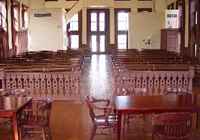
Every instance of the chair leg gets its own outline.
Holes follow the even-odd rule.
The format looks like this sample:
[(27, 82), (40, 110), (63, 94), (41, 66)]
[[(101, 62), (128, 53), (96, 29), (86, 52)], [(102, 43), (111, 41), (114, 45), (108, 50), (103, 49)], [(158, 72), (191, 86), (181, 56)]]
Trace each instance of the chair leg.
[(46, 137), (45, 128), (42, 128), (42, 136), (43, 140), (47, 140)]
[(45, 128), (45, 134), (46, 140), (52, 140), (52, 137), (50, 128), (48, 127), (49, 128)]
[(95, 136), (97, 128), (98, 127), (94, 126), (93, 127), (91, 135), (90, 140), (93, 140)]
[(19, 139), (22, 140), (22, 131), (21, 126), (18, 130), (19, 135)]
[(122, 134), (123, 132), (122, 136), (125, 137), (125, 134), (126, 132), (129, 128), (129, 124), (130, 122), (129, 121), (128, 114), (124, 114), (124, 116), (122, 118), (123, 125), (122, 126), (122, 131), (123, 129)]

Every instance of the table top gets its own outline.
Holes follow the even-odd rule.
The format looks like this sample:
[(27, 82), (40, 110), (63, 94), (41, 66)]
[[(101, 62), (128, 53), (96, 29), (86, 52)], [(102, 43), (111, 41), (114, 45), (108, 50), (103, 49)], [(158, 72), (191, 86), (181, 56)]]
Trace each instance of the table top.
[(3, 112), (16, 112), (22, 108), (33, 99), (30, 97), (24, 97), (8, 96), (0, 96), (0, 113)]
[(114, 100), (114, 105), (116, 110), (119, 111), (127, 112), (142, 113), (150, 113), (155, 112), (153, 113), (170, 112), (185, 112), (183, 111), (190, 112), (200, 112), (200, 105), (197, 101), (197, 99), (200, 99), (198, 95), (194, 95), (190, 94), (192, 95), (165, 95), (145, 96), (116, 96)]

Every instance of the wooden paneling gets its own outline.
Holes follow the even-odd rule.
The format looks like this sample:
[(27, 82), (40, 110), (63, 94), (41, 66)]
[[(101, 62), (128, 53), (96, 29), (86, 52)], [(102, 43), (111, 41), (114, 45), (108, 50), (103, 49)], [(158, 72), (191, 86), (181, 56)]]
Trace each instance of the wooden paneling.
[(138, 8), (137, 11), (140, 12), (152, 12), (152, 8)]
[(180, 38), (180, 51), (183, 55), (185, 51), (185, 0), (177, 0), (174, 2), (170, 3), (167, 7), (168, 10), (179, 10), (179, 14), (180, 12), (179, 16), (180, 28), (179, 26)]
[(161, 49), (174, 52), (180, 52), (180, 47), (178, 43), (179, 41), (178, 37), (179, 33), (179, 30), (177, 29), (162, 29), (161, 32)]

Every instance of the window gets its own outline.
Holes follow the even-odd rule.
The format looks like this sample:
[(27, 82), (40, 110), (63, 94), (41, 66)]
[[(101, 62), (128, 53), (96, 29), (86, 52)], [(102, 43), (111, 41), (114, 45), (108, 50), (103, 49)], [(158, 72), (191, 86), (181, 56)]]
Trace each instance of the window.
[(18, 8), (14, 8), (14, 23), (15, 29), (19, 30), (18, 29), (19, 25), (19, 12)]
[(2, 1), (0, 3), (0, 27), (5, 30), (6, 30), (7, 26), (6, 19), (6, 13), (7, 15), (6, 10), (6, 3)]
[(26, 29), (28, 28), (28, 7), (24, 5), (22, 5), (22, 27)]
[(78, 25), (78, 14), (77, 14), (73, 16), (70, 21), (70, 31), (78, 31), (79, 26)]
[(79, 13), (74, 15), (70, 20), (67, 26), (67, 33), (68, 41), (68, 45), (67, 47), (71, 49), (78, 49), (80, 48), (81, 40), (81, 29), (80, 25), (81, 27), (80, 21), (81, 23), (81, 17), (82, 13), (80, 11)]
[(97, 31), (97, 13), (91, 13), (91, 31)]
[(74, 49), (78, 49), (79, 47), (79, 35), (72, 35), (70, 36), (71, 44), (71, 48)]
[(19, 24), (20, 18), (20, 3), (17, 1), (13, 1), (12, 6), (11, 12), (12, 20), (12, 28), (14, 31), (18, 31), (20, 26)]
[(128, 49), (128, 40), (129, 24), (129, 13), (130, 9), (115, 9), (115, 17), (116, 29), (115, 33), (116, 31), (115, 35), (116, 33), (116, 38), (117, 48), (120, 49)]

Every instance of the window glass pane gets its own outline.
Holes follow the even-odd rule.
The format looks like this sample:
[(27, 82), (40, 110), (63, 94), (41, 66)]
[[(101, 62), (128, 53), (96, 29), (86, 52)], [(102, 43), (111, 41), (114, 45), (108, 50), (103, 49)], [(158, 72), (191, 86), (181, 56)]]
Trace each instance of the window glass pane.
[(91, 40), (92, 52), (97, 52), (97, 40), (95, 39), (97, 39), (96, 36), (97, 35), (92, 35), (91, 38)]
[(24, 21), (25, 23), (24, 24), (25, 28), (28, 28), (28, 12), (24, 12)]
[(100, 52), (105, 52), (105, 35), (101, 35), (100, 38)]
[(127, 49), (127, 35), (126, 34), (124, 35), (118, 35), (117, 38), (118, 42), (117, 40), (118, 45), (117, 43), (118, 46), (118, 49)]
[(0, 27), (1, 25), (3, 29), (4, 28), (6, 30), (7, 21), (6, 20), (6, 6), (5, 2), (0, 2), (0, 14), (1, 12), (0, 21)]
[(70, 21), (70, 31), (78, 31), (78, 27), (79, 29), (78, 24), (78, 14), (77, 14), (73, 16)]
[(195, 44), (195, 56), (197, 56), (197, 44)]
[(71, 35), (71, 48), (74, 49), (78, 49), (79, 47), (79, 35)]
[(91, 13), (91, 31), (97, 31), (97, 13)]
[(195, 24), (198, 24), (198, 12), (196, 10), (195, 15)]
[(105, 31), (105, 13), (100, 13), (99, 16), (99, 21), (100, 23), (99, 22), (100, 26), (100, 31)]
[(19, 25), (18, 21), (19, 23), (18, 19), (20, 18), (18, 16), (19, 12), (18, 14), (18, 9), (16, 8), (14, 8), (14, 23), (15, 21), (14, 26), (17, 31), (19, 26)]
[(129, 26), (129, 13), (125, 12), (120, 12), (116, 15), (118, 15), (117, 18), (118, 27), (118, 31), (127, 31)]
[(195, 1), (191, 1), (191, 6), (190, 4), (191, 7), (190, 8), (191, 10), (190, 15), (191, 13), (190, 18), (191, 18), (190, 23), (190, 24), (192, 28), (195, 24), (195, 11), (196, 7), (195, 9), (196, 5), (195, 7)]
[(74, 22), (78, 21), (78, 14), (75, 14), (71, 19), (70, 21), (76, 21)]

